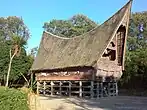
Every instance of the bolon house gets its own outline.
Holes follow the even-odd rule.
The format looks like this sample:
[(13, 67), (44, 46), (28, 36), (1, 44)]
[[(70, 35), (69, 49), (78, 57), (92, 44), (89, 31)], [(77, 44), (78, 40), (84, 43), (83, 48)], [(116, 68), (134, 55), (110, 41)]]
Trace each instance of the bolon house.
[(47, 95), (65, 95), (70, 96), (75, 95), (81, 97), (97, 97), (112, 95), (117, 95), (118, 92), (117, 87), (117, 81), (122, 77), (122, 72), (125, 68), (124, 69), (125, 53), (126, 43), (128, 31), (129, 21), (130, 17), (132, 0), (125, 5), (117, 12), (111, 17), (102, 24), (96, 27), (92, 30), (82, 35), (71, 38), (64, 38), (45, 31), (43, 33), (42, 38), (38, 52), (34, 62), (31, 69), (32, 73), (34, 74), (37, 81), (37, 93)]

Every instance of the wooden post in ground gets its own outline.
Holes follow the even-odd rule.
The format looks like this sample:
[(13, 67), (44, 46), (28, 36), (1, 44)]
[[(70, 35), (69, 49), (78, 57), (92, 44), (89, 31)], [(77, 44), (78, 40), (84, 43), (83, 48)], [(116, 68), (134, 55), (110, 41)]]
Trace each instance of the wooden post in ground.
[(115, 81), (113, 81), (112, 84), (112, 96), (114, 96), (116, 91), (115, 85)]
[(82, 81), (79, 81), (80, 88), (79, 89), (79, 97), (82, 97)]
[(71, 95), (71, 81), (69, 81), (69, 98)]
[(60, 92), (60, 97), (62, 94), (61, 89), (62, 83), (60, 80), (59, 92)]
[(106, 81), (105, 77), (102, 77), (102, 85), (101, 83), (102, 88), (101, 86), (102, 92), (102, 97), (104, 97), (105, 90), (104, 85), (105, 81)]
[(101, 80), (100, 85), (100, 97), (103, 97), (103, 82)]
[(98, 99), (100, 95), (99, 91), (100, 87), (99, 86), (99, 82), (97, 82), (97, 97)]
[(108, 82), (108, 96), (111, 96), (111, 89), (110, 91), (111, 87), (111, 82)]
[(37, 95), (39, 95), (39, 86), (40, 84), (37, 80)]
[(93, 92), (94, 85), (94, 81), (91, 81), (91, 87), (90, 94), (92, 99), (94, 96), (94, 90)]
[(44, 96), (45, 94), (46, 86), (46, 82), (44, 80), (43, 87), (43, 91), (44, 89), (43, 94)]
[(116, 91), (115, 92), (117, 96), (118, 94), (118, 88), (117, 81), (115, 81), (115, 87)]
[(53, 94), (53, 81), (51, 81), (51, 97)]

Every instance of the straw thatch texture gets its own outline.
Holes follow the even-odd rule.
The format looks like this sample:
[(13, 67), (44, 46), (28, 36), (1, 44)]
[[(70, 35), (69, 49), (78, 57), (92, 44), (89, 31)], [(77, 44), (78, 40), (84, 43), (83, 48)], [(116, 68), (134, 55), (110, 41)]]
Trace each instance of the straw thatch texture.
[(92, 30), (91, 31), (77, 37), (71, 38), (62, 38), (47, 32), (43, 32), (42, 38), (37, 56), (33, 64), (32, 69), (33, 70), (51, 69), (60, 68), (70, 67), (81, 66), (90, 66), (100, 58), (103, 52), (107, 46), (110, 41), (112, 37), (115, 33), (114, 33), (116, 29), (121, 22), (124, 16), (127, 11), (128, 7), (130, 6), (128, 2), (123, 8), (122, 8), (115, 14), (109, 19), (101, 25)]

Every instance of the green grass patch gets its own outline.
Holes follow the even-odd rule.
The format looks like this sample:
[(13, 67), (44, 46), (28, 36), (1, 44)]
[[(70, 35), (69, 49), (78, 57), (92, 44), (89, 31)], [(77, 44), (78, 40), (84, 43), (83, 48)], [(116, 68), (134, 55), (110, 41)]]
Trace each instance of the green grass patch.
[(11, 88), (10, 90), (10, 88), (0, 87), (0, 110), (29, 110), (29, 108), (27, 102), (27, 95), (26, 93), (16, 89)]

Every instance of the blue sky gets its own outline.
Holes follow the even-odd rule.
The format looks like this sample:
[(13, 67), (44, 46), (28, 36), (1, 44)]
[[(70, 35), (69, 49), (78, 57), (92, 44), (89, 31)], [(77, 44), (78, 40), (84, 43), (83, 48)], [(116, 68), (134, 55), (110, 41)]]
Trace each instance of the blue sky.
[[(40, 41), (43, 30), (42, 25), (43, 27), (44, 22), (49, 21), (53, 19), (67, 19), (78, 13), (83, 14), (87, 16), (91, 19), (99, 23), (103, 23), (106, 20), (111, 16), (126, 3), (129, 1), (127, 0), (0, 0), (0, 17), (15, 16), (17, 16), (22, 17), (25, 23), (29, 29), (31, 34), (31, 37), (28, 42), (28, 48), (27, 50), (34, 47), (39, 46)], [(132, 8), (132, 12), (145, 11), (147, 11), (147, 1), (145, 0), (134, 0), (133, 3)]]

